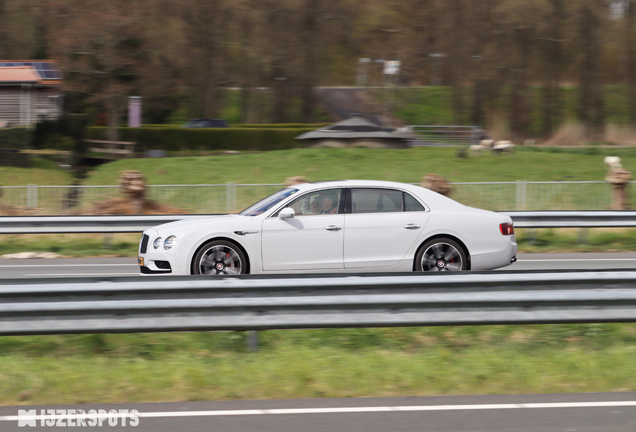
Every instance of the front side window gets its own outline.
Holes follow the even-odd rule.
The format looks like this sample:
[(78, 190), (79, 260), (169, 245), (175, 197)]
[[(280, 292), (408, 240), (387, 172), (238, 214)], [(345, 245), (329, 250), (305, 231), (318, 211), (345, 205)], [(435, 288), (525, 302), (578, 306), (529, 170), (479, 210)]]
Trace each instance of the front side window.
[(385, 189), (352, 189), (351, 197), (352, 197), (352, 214), (368, 213), (403, 212), (402, 195), (401, 191)]
[(329, 190), (323, 190), (305, 194), (292, 201), (288, 206), (294, 209), (296, 216), (330, 214), (335, 214), (339, 213), (339, 207), (342, 190), (340, 189), (331, 189)]

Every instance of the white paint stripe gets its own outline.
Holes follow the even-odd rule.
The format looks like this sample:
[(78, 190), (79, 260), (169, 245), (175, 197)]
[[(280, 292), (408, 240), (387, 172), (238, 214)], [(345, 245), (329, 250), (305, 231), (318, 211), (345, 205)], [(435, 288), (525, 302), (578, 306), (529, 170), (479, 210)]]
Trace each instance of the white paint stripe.
[(613, 261), (636, 261), (636, 258), (613, 258), (591, 259), (557, 259), (559, 258), (553, 259), (525, 259), (519, 258), (517, 262), (582, 262)]
[[(314, 414), (363, 413), (391, 412), (436, 411), (484, 410), (515, 409), (538, 409), (571, 408), (618, 407), (636, 406), (636, 401), (610, 401), (606, 402), (575, 402), (555, 403), (499, 404), (453, 405), (411, 406), (350, 407), (314, 408), (268, 409), (233, 410), (158, 412), (141, 412), (136, 416), (145, 418), (190, 417), (211, 416), (240, 416), (263, 415), (291, 415)], [(0, 416), (0, 421), (17, 421), (21, 417), (15, 416)], [(33, 419), (37, 420), (51, 418), (47, 415), (41, 416), (22, 417), (23, 420)], [(77, 419), (86, 417), (81, 415), (66, 415), (65, 418)], [(129, 417), (131, 414), (119, 414), (113, 414), (119, 417)]]
[(139, 271), (134, 273), (86, 273), (64, 274), (51, 274), (37, 273), (25, 274), (22, 276), (40, 276), (44, 277), (44, 276), (48, 277), (63, 276), (111, 276), (128, 275), (126, 276), (135, 275), (140, 275)]
[(31, 265), (0, 265), (0, 268), (23, 268), (34, 267), (38, 268), (43, 267), (96, 267), (129, 266), (138, 266), (137, 263), (126, 264), (128, 263), (116, 264), (37, 264), (35, 263)]

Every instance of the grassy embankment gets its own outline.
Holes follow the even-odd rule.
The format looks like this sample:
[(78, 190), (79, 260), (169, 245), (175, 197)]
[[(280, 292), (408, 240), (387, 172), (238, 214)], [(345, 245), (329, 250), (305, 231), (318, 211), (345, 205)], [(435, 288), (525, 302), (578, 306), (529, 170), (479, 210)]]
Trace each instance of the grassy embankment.
[[(115, 185), (121, 170), (136, 169), (142, 171), (150, 184), (222, 184), (227, 182), (242, 183), (281, 183), (288, 176), (304, 175), (311, 181), (345, 178), (376, 179), (406, 182), (420, 182), (424, 174), (434, 172), (454, 182), (503, 181), (525, 180), (530, 181), (603, 180), (607, 171), (602, 159), (608, 155), (619, 155), (627, 169), (636, 166), (636, 148), (619, 148), (611, 149), (590, 147), (583, 149), (562, 150), (558, 149), (521, 148), (513, 155), (497, 156), (489, 155), (473, 158), (458, 158), (454, 148), (415, 148), (404, 150), (358, 149), (308, 149), (212, 156), (123, 160), (99, 166), (84, 182), (90, 185)], [(112, 240), (112, 249), (105, 250), (102, 235), (35, 236), (4, 236), (0, 246), (0, 254), (14, 253), (24, 251), (48, 251), (70, 256), (117, 255), (124, 256), (135, 256), (138, 245), (138, 235), (116, 234)], [(517, 231), (522, 251), (573, 250), (630, 250), (636, 248), (636, 230), (615, 229), (611, 230), (590, 230), (586, 244), (578, 244), (579, 236), (577, 230), (538, 230), (533, 245), (527, 244), (524, 230)], [(35, 170), (10, 169), (4, 178), (13, 178), (11, 185), (22, 179), (22, 184), (68, 184), (70, 177), (61, 171), (48, 170), (36, 177)], [(636, 190), (632, 200), (636, 203)], [(251, 203), (238, 203), (244, 207)]]
[[(374, 91), (374, 98), (379, 101), (397, 117), (412, 125), (452, 125), (457, 124), (452, 108), (452, 87), (436, 87), (381, 89)], [(611, 125), (625, 125), (630, 123), (628, 110), (627, 85), (609, 85), (604, 87), (604, 99), (606, 118), (607, 123)], [(491, 132), (499, 133), (507, 131), (509, 95), (504, 91), (497, 102), (490, 101), (484, 108), (484, 112), (489, 114), (488, 122), (485, 126)], [(530, 137), (538, 138), (542, 136), (542, 124), (543, 120), (542, 105), (542, 87), (531, 87), (528, 112)], [(561, 122), (567, 122), (577, 121), (578, 97), (577, 88), (573, 86), (564, 86), (560, 88), (561, 106)], [(471, 89), (466, 89), (466, 109), (465, 120), (470, 124), (470, 113), (472, 108)]]
[(588, 324), (584, 325), (531, 325), (527, 326), (455, 327), (267, 331), (259, 333), (261, 346), (258, 352), (247, 352), (243, 332), (207, 333), (7, 337), (0, 338), (0, 404), (95, 403), (145, 401), (217, 400), (276, 398), (361, 397), (428, 395), (636, 391), (636, 324)]

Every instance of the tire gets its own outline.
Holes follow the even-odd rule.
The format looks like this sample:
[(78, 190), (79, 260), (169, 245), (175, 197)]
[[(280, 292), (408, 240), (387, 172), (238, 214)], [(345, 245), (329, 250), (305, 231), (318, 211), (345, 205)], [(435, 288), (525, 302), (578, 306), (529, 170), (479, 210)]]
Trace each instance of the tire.
[(192, 264), (192, 273), (196, 275), (231, 275), (246, 274), (247, 270), (247, 261), (245, 256), (241, 249), (235, 244), (231, 242), (223, 240), (215, 240), (205, 244), (197, 253), (194, 258)]
[(415, 271), (423, 272), (436, 271), (459, 271), (468, 269), (468, 259), (464, 250), (456, 241), (448, 238), (436, 238), (426, 242), (419, 250), (416, 255), (414, 264)]

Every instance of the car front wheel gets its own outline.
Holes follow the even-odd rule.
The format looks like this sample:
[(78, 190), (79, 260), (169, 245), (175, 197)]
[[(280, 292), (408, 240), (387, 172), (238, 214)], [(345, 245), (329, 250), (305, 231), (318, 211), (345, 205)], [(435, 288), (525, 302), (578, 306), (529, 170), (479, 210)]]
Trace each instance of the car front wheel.
[(216, 240), (208, 243), (201, 248), (194, 257), (193, 264), (193, 274), (208, 275), (232, 275), (245, 274), (247, 270), (247, 263), (244, 253), (234, 244), (224, 240)]
[(433, 271), (454, 271), (467, 270), (468, 266), (468, 260), (466, 254), (461, 246), (454, 240), (447, 238), (436, 238), (425, 243), (418, 252), (415, 259), (415, 271), (423, 271), (428, 272)]

